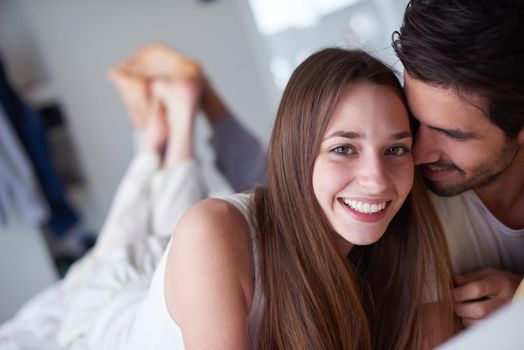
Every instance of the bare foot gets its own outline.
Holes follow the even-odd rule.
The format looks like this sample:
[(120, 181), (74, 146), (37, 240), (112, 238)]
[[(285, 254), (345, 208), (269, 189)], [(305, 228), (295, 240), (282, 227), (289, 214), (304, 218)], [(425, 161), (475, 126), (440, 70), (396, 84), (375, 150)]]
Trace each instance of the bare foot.
[(119, 67), (110, 70), (108, 73), (109, 78), (115, 85), (121, 96), (133, 123), (134, 126), (139, 128), (144, 127), (147, 119), (150, 107), (148, 107), (148, 94), (146, 82), (142, 79), (127, 74)]
[(163, 45), (154, 43), (138, 50), (131, 58), (124, 63), (123, 68), (125, 71), (133, 75), (143, 77), (149, 79), (199, 79), (202, 74), (200, 66), (197, 61), (190, 58), (173, 49)]
[(145, 127), (151, 107), (150, 92), (151, 81), (160, 79), (165, 80), (200, 80), (204, 77), (200, 66), (197, 61), (193, 60), (177, 51), (160, 44), (151, 44), (140, 49), (128, 59), (109, 72), (109, 77), (117, 87), (123, 99), (133, 123), (137, 127)]

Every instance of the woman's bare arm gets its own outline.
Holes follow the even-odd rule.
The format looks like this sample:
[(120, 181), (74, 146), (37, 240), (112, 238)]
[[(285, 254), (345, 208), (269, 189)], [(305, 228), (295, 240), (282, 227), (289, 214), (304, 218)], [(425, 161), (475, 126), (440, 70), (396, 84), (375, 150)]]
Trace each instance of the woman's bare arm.
[(170, 314), (182, 330), (185, 348), (189, 350), (208, 349), (249, 349), (249, 342), (247, 320), (252, 294), (252, 256), (249, 229), (243, 215), (230, 204), (218, 199), (211, 199), (198, 204), (187, 212), (178, 224), (169, 253), (166, 269), (165, 283), (166, 299)]

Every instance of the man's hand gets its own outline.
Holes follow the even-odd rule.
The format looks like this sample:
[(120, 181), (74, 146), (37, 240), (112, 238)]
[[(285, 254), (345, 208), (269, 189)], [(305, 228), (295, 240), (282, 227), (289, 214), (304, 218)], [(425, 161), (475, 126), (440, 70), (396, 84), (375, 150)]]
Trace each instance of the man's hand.
[(456, 314), (460, 317), (464, 326), (468, 327), (478, 322), (483, 319), (491, 313), (511, 300), (518, 286), (523, 277), (512, 273), (491, 268), (487, 268), (460, 276), (455, 276), (455, 281), (457, 286), (453, 291), (454, 306)]

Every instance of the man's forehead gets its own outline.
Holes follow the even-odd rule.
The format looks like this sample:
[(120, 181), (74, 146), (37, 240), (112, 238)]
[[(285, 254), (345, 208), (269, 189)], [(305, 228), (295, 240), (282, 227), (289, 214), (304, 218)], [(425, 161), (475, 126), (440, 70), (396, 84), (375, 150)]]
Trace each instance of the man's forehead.
[(434, 125), (441, 127), (445, 126), (449, 124), (454, 127), (471, 128), (477, 123), (489, 122), (487, 113), (488, 109), (487, 99), (480, 94), (466, 91), (461, 91), (455, 88), (438, 86), (415, 79), (405, 72), (404, 77), (404, 87), (409, 107), (414, 117), (421, 121), (431, 120), (435, 123), (444, 125)]
[(426, 82), (422, 80), (413, 78), (406, 70), (404, 73), (404, 89), (407, 94), (408, 92), (423, 93), (443, 100), (454, 101), (459, 101), (465, 104), (473, 105), (474, 107), (479, 108), (483, 111), (487, 111), (488, 102), (487, 98), (483, 95), (481, 91), (473, 91), (470, 89), (453, 86), (448, 86), (440, 85), (436, 83)]

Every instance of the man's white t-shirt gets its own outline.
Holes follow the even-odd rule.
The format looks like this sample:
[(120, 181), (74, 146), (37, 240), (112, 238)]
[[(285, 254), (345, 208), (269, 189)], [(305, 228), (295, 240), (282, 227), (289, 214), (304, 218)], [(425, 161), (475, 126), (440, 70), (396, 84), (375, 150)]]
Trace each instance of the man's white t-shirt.
[(490, 267), (514, 273), (520, 275), (524, 275), (524, 228), (518, 229), (511, 229), (495, 218), (473, 191), (468, 191), (453, 197), (438, 197), (432, 194), (432, 198), (438, 212), (445, 231), (454, 273), (462, 274)]

